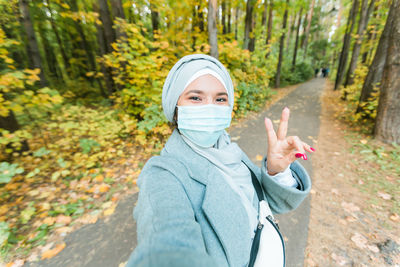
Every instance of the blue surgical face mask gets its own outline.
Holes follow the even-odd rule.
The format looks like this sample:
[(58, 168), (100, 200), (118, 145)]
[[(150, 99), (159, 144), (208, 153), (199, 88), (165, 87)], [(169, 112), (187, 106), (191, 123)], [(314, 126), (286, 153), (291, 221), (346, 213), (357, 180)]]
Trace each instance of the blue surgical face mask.
[(223, 132), (225, 128), (229, 127), (231, 120), (231, 108), (228, 106), (209, 104), (210, 105), (182, 106), (178, 106), (178, 128), (183, 135), (196, 144), (202, 147), (210, 147), (214, 145)]

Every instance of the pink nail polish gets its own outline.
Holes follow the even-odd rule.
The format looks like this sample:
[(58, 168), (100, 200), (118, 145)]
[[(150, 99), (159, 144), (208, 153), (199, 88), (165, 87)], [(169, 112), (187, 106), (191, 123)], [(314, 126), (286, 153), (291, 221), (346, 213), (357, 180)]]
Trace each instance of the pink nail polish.
[(304, 156), (303, 155), (302, 153), (297, 153), (295, 154), (296, 158), (300, 158)]
[(307, 155), (305, 154), (303, 154), (303, 159), (306, 160), (307, 160)]
[(314, 153), (315, 151), (315, 149), (311, 147), (310, 148)]

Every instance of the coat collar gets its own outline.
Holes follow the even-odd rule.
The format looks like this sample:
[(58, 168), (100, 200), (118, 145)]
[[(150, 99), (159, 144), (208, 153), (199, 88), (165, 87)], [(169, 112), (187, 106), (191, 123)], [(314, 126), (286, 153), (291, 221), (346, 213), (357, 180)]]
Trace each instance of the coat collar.
[[(217, 235), (223, 247), (230, 266), (235, 265), (242, 265), (246, 264), (250, 251), (251, 244), (248, 218), (244, 207), (241, 203), (240, 198), (229, 185), (216, 167), (210, 161), (193, 151), (184, 141), (177, 130), (175, 129), (165, 146), (162, 155), (166, 153), (175, 157), (187, 167), (189, 174), (191, 178), (205, 185), (205, 191), (202, 208), (206, 216)], [(242, 160), (259, 176), (259, 169), (250, 161), (246, 155), (242, 151)]]

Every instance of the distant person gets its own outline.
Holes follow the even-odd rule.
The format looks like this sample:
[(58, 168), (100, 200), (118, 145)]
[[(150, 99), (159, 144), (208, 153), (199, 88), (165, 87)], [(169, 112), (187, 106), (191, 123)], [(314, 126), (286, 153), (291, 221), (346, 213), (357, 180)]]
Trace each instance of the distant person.
[[(285, 266), (284, 241), (273, 219), (273, 214), (287, 212), (298, 207), (310, 191), (311, 181), (306, 171), (296, 159), (307, 159), (306, 152), (314, 152), (313, 148), (295, 136), (286, 136), (290, 111), (287, 107), (283, 109), (279, 127), (276, 133), (269, 118), (264, 119), (268, 144), (267, 157), (263, 159), (261, 168), (254, 164), (232, 139), (225, 130), (230, 125), (234, 101), (234, 86), (228, 71), (218, 60), (211, 56), (200, 54), (193, 54), (181, 58), (170, 71), (164, 83), (162, 94), (162, 104), (165, 117), (176, 126), (159, 156), (154, 156), (145, 164), (137, 183), (140, 189), (137, 205), (134, 210), (134, 217), (137, 222), (137, 233), (138, 243), (126, 266), (203, 267), (254, 266), (255, 259), (259, 266)], [(264, 140), (259, 140), (261, 147)], [(259, 257), (263, 258), (260, 264)]]
[(325, 79), (326, 75), (326, 68), (322, 68), (322, 75)]
[(326, 77), (330, 76), (329, 75), (329, 71), (330, 71), (329, 67), (327, 67), (325, 72), (326, 72), (325, 78)]
[(318, 77), (319, 72), (319, 68), (316, 68), (315, 71), (315, 77)]

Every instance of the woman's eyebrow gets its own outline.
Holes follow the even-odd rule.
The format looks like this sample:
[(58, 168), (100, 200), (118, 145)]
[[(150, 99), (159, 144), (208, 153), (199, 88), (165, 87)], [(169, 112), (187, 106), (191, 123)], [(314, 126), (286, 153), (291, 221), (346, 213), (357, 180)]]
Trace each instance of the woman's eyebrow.
[(193, 89), (195, 90), (190, 90), (185, 93), (185, 95), (187, 95), (191, 93), (204, 94), (204, 92), (200, 90), (197, 90)]
[(220, 92), (216, 94), (219, 95), (217, 96), (224, 95), (228, 96), (229, 95), (225, 92)]

